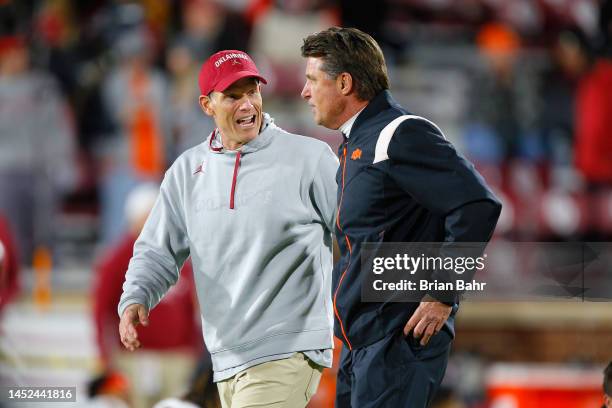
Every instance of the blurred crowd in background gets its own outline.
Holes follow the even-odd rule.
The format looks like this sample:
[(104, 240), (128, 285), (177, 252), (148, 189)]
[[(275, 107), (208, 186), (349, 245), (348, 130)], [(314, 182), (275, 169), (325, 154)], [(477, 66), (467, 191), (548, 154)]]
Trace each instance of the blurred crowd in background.
[(184, 150), (203, 141), (214, 126), (198, 107), (197, 73), (202, 60), (219, 49), (239, 49), (251, 52), (270, 84), (264, 88), (265, 107), (285, 129), (323, 139), (336, 148), (340, 136), (314, 125), (298, 94), (303, 84), (304, 63), (298, 51), (304, 36), (332, 25), (355, 26), (372, 34), (383, 47), (389, 67), (394, 96), (412, 111), (438, 122), (461, 152), (470, 158), (505, 200), (505, 213), (498, 232), (519, 240), (602, 239), (612, 236), (612, 141), (608, 136), (612, 105), (611, 2), (590, 0), (398, 0), (376, 1), (287, 0), (187, 0), (137, 1), (1, 0), (0, 5), (0, 206), (15, 232), (24, 263), (30, 264), (36, 246), (45, 245), (57, 254), (56, 242), (61, 241), (63, 225), (71, 223), (85, 235), (81, 239), (107, 244), (118, 238), (125, 227), (123, 210), (128, 192), (141, 182), (159, 181), (168, 165)]
[(610, 60), (610, 4), (595, 0), (483, 1), (407, 1), (360, 2), (312, 0), (72, 1), (4, 1), (0, 3), (1, 34), (0, 57), (2, 76), (0, 87), (0, 207), (11, 222), (25, 263), (30, 263), (35, 248), (41, 244), (53, 249), (62, 216), (92, 215), (91, 239), (107, 244), (118, 238), (125, 227), (123, 209), (128, 192), (141, 182), (160, 180), (165, 169), (182, 151), (202, 141), (212, 129), (212, 121), (199, 111), (196, 74), (203, 59), (219, 49), (241, 49), (252, 53), (271, 84), (264, 89), (266, 108), (284, 128), (338, 144), (339, 137), (314, 125), (298, 96), (303, 82), (303, 61), (298, 52), (303, 36), (332, 25), (356, 26), (372, 34), (382, 45), (388, 61), (395, 97), (412, 111), (437, 121), (457, 147), (473, 161), (507, 201), (500, 231), (523, 240), (587, 237), (593, 240), (612, 235), (612, 199), (607, 188), (612, 182), (612, 143), (607, 136), (612, 98), (612, 68)]
[[(221, 48), (249, 51), (269, 84), (263, 88), (264, 108), (286, 130), (322, 139), (336, 149), (342, 137), (315, 124), (299, 93), (304, 83), (304, 62), (299, 49), (305, 36), (333, 25), (358, 27), (374, 36), (385, 52), (394, 97), (411, 111), (435, 121), (457, 148), (474, 163), (505, 203), (495, 239), (528, 241), (610, 241), (612, 236), (612, 1), (608, 0), (184, 0), (0, 0), (0, 231), (1, 309), (16, 292), (19, 264), (38, 271), (63, 266), (96, 271), (92, 280), (97, 338), (103, 360), (108, 359), (103, 330), (114, 331), (114, 309), (120, 288), (122, 267), (127, 261), (148, 196), (141, 190), (160, 182), (167, 167), (185, 150), (203, 141), (215, 127), (198, 105), (197, 75), (202, 61)], [(40, 301), (45, 300), (45, 273), (36, 272), (29, 278)], [(122, 390), (123, 383), (110, 375), (92, 385)], [(193, 322), (187, 321), (171, 332), (190, 337)], [(176, 337), (168, 348), (180, 347), (182, 352), (195, 346)], [(178, 308), (192, 314), (190, 301), (178, 301)], [(460, 364), (470, 364), (469, 354)]]

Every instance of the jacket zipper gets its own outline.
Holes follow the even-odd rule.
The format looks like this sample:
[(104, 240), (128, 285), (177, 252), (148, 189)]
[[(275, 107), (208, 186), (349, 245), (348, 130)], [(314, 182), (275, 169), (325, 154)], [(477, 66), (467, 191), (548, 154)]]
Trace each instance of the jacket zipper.
[[(349, 250), (349, 259), (347, 266), (340, 279), (337, 287), (334, 293), (333, 302), (334, 313), (340, 324), (341, 331), (345, 341), (349, 348), (349, 350), (352, 350), (352, 346), (345, 331), (343, 322), (338, 312), (336, 305), (337, 296), (341, 285), (349, 268), (352, 254), (352, 248), (347, 234), (344, 234), (345, 239)], [(346, 167), (347, 149), (347, 142), (345, 142), (343, 149), (343, 154), (342, 161), (343, 165), (342, 170), (342, 186), (340, 200), (337, 211), (336, 223), (338, 230), (342, 233), (342, 229), (340, 225), (340, 211), (343, 199), (344, 192), (345, 176)]]
[(235, 189), (237, 178), (238, 170), (240, 165), (241, 153), (240, 151), (237, 151), (234, 168), (232, 183), (230, 197), (230, 209), (234, 209), (234, 204)]

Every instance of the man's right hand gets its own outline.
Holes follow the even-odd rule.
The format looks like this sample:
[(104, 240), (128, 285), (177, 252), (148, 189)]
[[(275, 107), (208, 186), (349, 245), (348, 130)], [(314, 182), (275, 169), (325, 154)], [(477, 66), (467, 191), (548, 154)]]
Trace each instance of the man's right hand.
[(139, 323), (146, 327), (149, 324), (147, 307), (141, 304), (132, 304), (127, 307), (122, 314), (119, 326), (119, 332), (122, 344), (130, 351), (133, 351), (140, 347), (140, 343), (138, 339), (138, 335), (136, 327)]

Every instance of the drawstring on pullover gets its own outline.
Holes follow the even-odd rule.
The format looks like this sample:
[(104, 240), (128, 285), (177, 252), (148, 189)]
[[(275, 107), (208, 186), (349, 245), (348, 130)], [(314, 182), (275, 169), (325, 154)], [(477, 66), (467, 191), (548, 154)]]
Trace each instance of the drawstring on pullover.
[(240, 151), (237, 151), (234, 168), (232, 183), (230, 197), (230, 209), (234, 209), (234, 205), (235, 187), (237, 179), (238, 170), (240, 165), (241, 153)]

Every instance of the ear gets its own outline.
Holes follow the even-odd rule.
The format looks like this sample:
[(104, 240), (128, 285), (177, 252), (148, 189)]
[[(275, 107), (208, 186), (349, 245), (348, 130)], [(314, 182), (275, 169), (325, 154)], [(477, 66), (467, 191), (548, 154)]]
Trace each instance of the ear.
[(353, 82), (352, 75), (346, 72), (342, 72), (344, 73), (339, 74), (337, 78), (336, 77), (336, 82), (339, 92), (345, 96), (350, 94), (353, 90)]
[(200, 95), (199, 100), (199, 104), (202, 110), (206, 115), (210, 116), (214, 116), (213, 102), (211, 97), (204, 95)]

